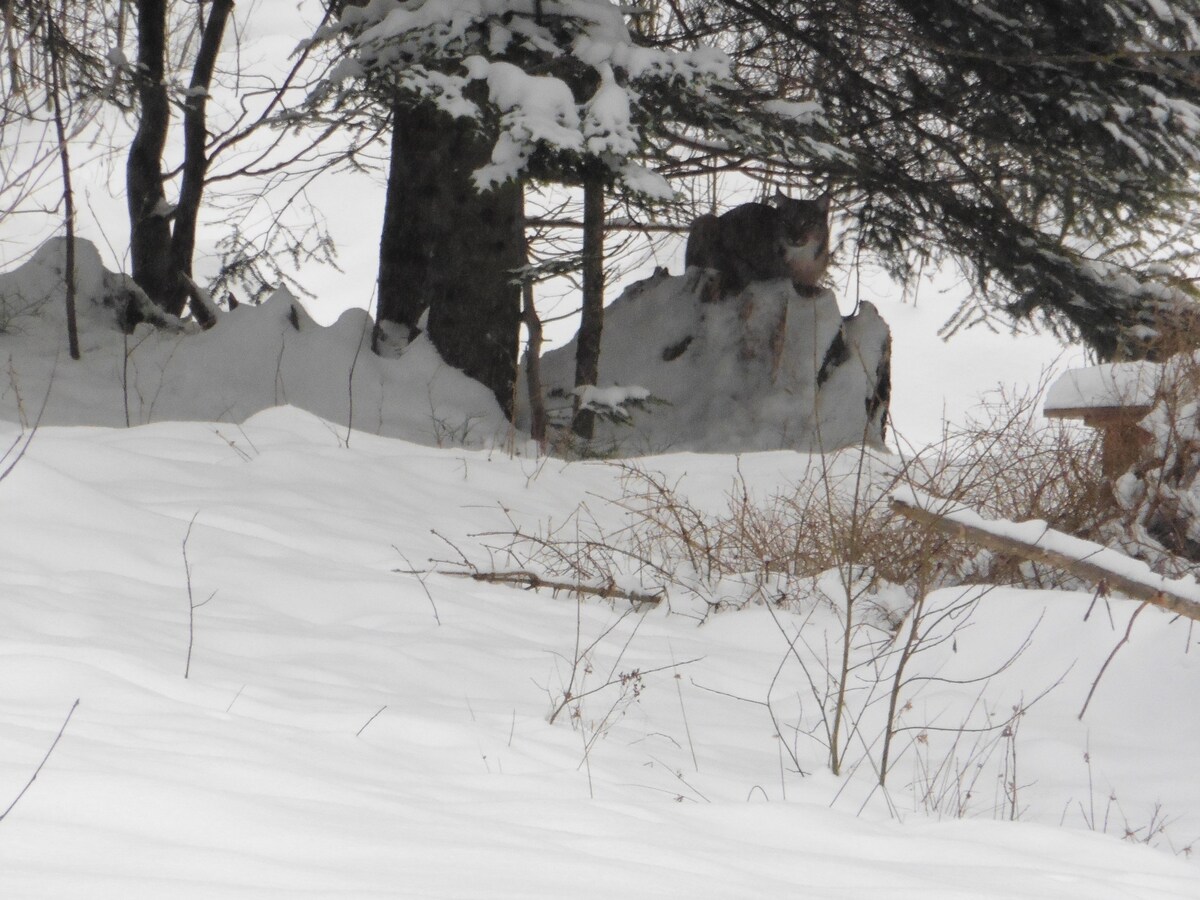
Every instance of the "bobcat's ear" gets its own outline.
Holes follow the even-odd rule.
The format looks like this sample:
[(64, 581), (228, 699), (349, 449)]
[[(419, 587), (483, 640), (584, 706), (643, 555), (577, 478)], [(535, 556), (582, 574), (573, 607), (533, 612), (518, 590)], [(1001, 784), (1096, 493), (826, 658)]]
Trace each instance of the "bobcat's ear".
[(831, 199), (831, 192), (827, 190), (814, 201), (819, 209), (823, 212), (828, 212)]
[(782, 190), (777, 187), (774, 194), (769, 201), (777, 206), (790, 199)]

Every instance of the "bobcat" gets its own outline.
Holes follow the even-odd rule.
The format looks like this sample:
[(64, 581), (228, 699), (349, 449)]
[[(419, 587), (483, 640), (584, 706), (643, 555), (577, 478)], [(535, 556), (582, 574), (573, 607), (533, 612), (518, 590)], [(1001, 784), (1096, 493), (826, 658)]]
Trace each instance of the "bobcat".
[(829, 260), (828, 193), (815, 200), (794, 199), (777, 190), (772, 200), (773, 206), (762, 203), (747, 203), (718, 216), (706, 214), (693, 221), (685, 253), (685, 266), (717, 270), (720, 274), (720, 293), (738, 292), (752, 281), (789, 278), (803, 294), (813, 294), (826, 270)]

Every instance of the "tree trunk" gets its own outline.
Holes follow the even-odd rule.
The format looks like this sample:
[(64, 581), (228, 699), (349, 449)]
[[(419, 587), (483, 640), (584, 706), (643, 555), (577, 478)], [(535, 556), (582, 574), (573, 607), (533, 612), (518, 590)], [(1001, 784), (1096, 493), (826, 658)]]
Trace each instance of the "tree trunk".
[[(190, 293), (188, 280), (181, 276), (191, 277), (197, 223), (209, 161), (207, 149), (206, 105), (216, 60), (228, 18), (234, 4), (232, 0), (214, 0), (206, 23), (195, 63), (184, 109), (184, 158), (181, 187), (171, 240), (170, 272), (173, 292), (164, 305), (169, 312), (179, 316)], [(208, 311), (202, 304), (192, 304), (193, 314), (202, 325), (211, 324)]]
[(172, 294), (171, 237), (163, 189), (161, 161), (169, 123), (169, 107), (164, 75), (166, 28), (166, 0), (137, 0), (138, 34), (138, 49), (136, 78), (140, 117), (127, 162), (127, 199), (131, 230), (130, 241), (132, 276), (137, 283), (156, 304), (168, 308)]
[(490, 388), (507, 416), (511, 417), (518, 355), (522, 292), (514, 274), (523, 265), (522, 188), (514, 181), (480, 193), (471, 178), (474, 171), (490, 161), (490, 143), (478, 136), (471, 122), (455, 119), (426, 103), (410, 106), (398, 103), (394, 106), (393, 138), (380, 251), (378, 320), (404, 324), (415, 337), (421, 315), (428, 309), (428, 335), (444, 361)]
[[(582, 301), (581, 321), (577, 339), (575, 386), (595, 385), (598, 379), (600, 351), (603, 323), (604, 291), (604, 227), (605, 199), (603, 182), (593, 176), (587, 176), (584, 182)], [(589, 439), (593, 436), (595, 415), (589, 410), (578, 408), (579, 402), (577, 397), (573, 429), (581, 438)]]
[(532, 280), (527, 280), (523, 285), (523, 306), (522, 317), (528, 336), (526, 363), (527, 395), (530, 408), (530, 430), (531, 438), (538, 443), (540, 449), (545, 450), (547, 438), (547, 417), (543, 384), (541, 373), (541, 356), (543, 340), (543, 327), (535, 306), (534, 287)]
[(47, 46), (49, 51), (51, 79), (50, 92), (60, 160), (63, 192), (66, 241), (64, 267), (65, 289), (65, 305), (69, 353), (72, 360), (79, 360), (81, 356), (76, 310), (75, 235), (75, 212), (68, 144), (61, 97), (62, 79), (61, 63), (56, 34), (51, 30), (47, 37)]

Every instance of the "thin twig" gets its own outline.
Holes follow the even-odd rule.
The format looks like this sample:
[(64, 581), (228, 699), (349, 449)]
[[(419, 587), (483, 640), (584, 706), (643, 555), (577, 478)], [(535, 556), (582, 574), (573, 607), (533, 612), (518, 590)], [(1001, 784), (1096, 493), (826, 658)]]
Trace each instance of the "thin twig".
[(388, 708), (386, 704), (372, 715), (356, 733), (356, 737), (360, 736), (365, 729), (385, 710)]
[[(23, 433), (16, 438), (13, 443), (0, 458), (0, 464), (5, 466), (0, 472), (0, 482), (8, 477), (25, 455), (39, 429), (49, 401), (54, 382), (59, 359), (56, 355), (47, 386), (37, 417), (27, 434)], [(15, 455), (10, 462), (6, 462), (16, 449)]]
[[(677, 672), (674, 677), (678, 698), (679, 699), (685, 732), (695, 771), (698, 772), (698, 762), (688, 721), (681, 686), (682, 676)], [(674, 654), (672, 648), (672, 660), (674, 663)]]
[(359, 338), (359, 341), (352, 359), (348, 375), (348, 411), (345, 441), (345, 447), (349, 449), (352, 432), (354, 415), (353, 382), (356, 369), (363, 346), (369, 333), (370, 319), (364, 319), (364, 326)]
[(215, 590), (204, 600), (198, 603), (194, 601), (190, 562), (187, 553), (187, 547), (194, 524), (199, 514), (198, 509), (191, 519), (182, 542), (182, 554), (184, 563), (189, 614), (188, 621), (188, 645), (185, 666), (185, 680), (189, 677), (194, 638), (194, 614), (195, 610), (206, 605), (215, 597), (219, 590)]
[(46, 764), (66, 729), (73, 714), (81, 701), (77, 698), (74, 702), (57, 734), (43, 758), (26, 784), (0, 816), (0, 822), (5, 819), (29, 789), (37, 778)]
[(224, 712), (229, 713), (233, 706), (240, 697), (244, 690), (247, 685), (243, 684), (239, 689), (230, 703)]
[(393, 544), (392, 547), (410, 568), (406, 571), (400, 570), (393, 570), (393, 572), (404, 574), (412, 574), (417, 578), (423, 589), (430, 603), (436, 623), (440, 626), (441, 624), (440, 617), (433, 597), (427, 586), (425, 577), (428, 573), (413, 568), (412, 564), (403, 552), (399, 549), (397, 545)]
[[(622, 683), (622, 678), (616, 677), (594, 688), (564, 697), (563, 702), (550, 719), (551, 723), (563, 706), (570, 702), (574, 702), (597, 693), (611, 686)], [(637, 670), (639, 675), (643, 676), (692, 664), (704, 658), (700, 656), (677, 663), (673, 662), (662, 666), (641, 670)]]
[(1082, 720), (1101, 679), (1108, 667), (1115, 657), (1118, 651), (1129, 641), (1134, 623), (1143, 610), (1149, 605), (1150, 601), (1143, 601), (1133, 613), (1130, 618), (1124, 634), (1110, 653), (1105, 661), (1091, 686), (1084, 704), (1078, 715), (1078, 719)]

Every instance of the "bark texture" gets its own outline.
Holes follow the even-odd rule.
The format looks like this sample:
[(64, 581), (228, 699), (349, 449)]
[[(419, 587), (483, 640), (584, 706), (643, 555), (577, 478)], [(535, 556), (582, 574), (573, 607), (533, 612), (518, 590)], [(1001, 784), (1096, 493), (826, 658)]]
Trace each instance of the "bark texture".
[(521, 185), (511, 182), (482, 192), (477, 189), (471, 175), (490, 160), (490, 146), (467, 121), (457, 120), (425, 103), (411, 106), (397, 102), (394, 106), (393, 138), (380, 251), (378, 319), (407, 325), (411, 337), (418, 333), (421, 316), (428, 310), (427, 333), (444, 360), (490, 388), (507, 416), (512, 417), (521, 312), (521, 287), (514, 279), (525, 258)]
[(130, 244), (132, 277), (155, 303), (163, 306), (171, 293), (171, 233), (166, 211), (161, 164), (169, 123), (169, 102), (164, 76), (166, 31), (166, 0), (137, 0), (138, 44), (136, 85), (141, 114), (127, 162), (127, 202), (130, 221)]
[[(584, 189), (582, 296), (581, 320), (577, 340), (575, 388), (597, 384), (603, 326), (604, 302), (604, 209), (605, 202), (603, 182), (593, 177), (585, 180)], [(595, 425), (595, 413), (586, 409), (578, 409), (578, 399), (573, 424), (574, 433), (587, 440), (593, 437)]]
[[(166, 310), (175, 315), (180, 315), (193, 287), (191, 280), (197, 222), (203, 196), (205, 178), (208, 170), (206, 105), (218, 54), (230, 12), (234, 5), (233, 0), (213, 0), (194, 65), (183, 117), (184, 139), (184, 161), (181, 186), (171, 238), (171, 292), (164, 302)], [(206, 326), (211, 323), (202, 304), (192, 303), (193, 315)]]

